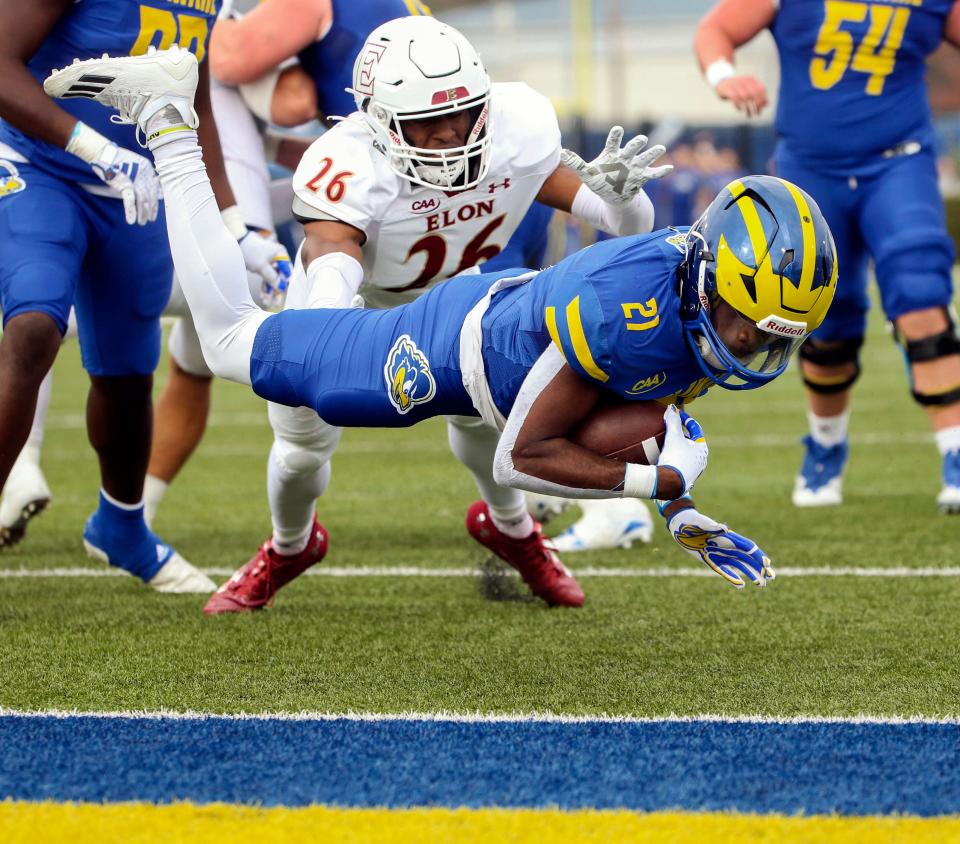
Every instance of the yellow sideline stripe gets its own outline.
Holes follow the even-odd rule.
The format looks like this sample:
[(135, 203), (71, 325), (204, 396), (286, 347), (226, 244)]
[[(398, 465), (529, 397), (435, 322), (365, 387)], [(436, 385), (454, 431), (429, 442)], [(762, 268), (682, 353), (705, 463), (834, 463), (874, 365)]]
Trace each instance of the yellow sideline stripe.
[(219, 844), (253, 840), (259, 844), (317, 841), (351, 844), (358, 842), (438, 844), (452, 842), (459, 844), (583, 842), (671, 842), (677, 844), (740, 842), (884, 842), (905, 841), (935, 844), (960, 840), (960, 816), (923, 819), (914, 817), (813, 817), (666, 812), (644, 814), (621, 811), (584, 811), (483, 809), (341, 809), (321, 807), (263, 809), (223, 804), (191, 805), (29, 803), (8, 801), (0, 803), (0, 827), (5, 844), (39, 844), (50, 841), (65, 841), (71, 844), (138, 844), (162, 840), (166, 844)]

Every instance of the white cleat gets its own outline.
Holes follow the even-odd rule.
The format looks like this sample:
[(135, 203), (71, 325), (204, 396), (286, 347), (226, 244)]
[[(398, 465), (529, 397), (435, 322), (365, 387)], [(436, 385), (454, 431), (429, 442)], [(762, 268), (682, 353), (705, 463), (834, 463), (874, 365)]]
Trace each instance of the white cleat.
[(205, 574), (182, 558), (179, 553), (175, 553), (160, 569), (147, 584), (160, 593), (177, 594), (195, 593), (210, 594), (216, 591), (217, 585)]
[(39, 465), (21, 453), (10, 472), (0, 500), (0, 548), (12, 546), (23, 539), (29, 521), (41, 513), (51, 501), (51, 493)]
[(105, 54), (101, 58), (78, 61), (60, 70), (54, 70), (44, 82), (44, 91), (52, 97), (68, 99), (75, 98), (92, 99), (119, 112), (119, 122), (136, 124), (145, 134), (148, 120), (167, 105), (176, 108), (187, 126), (195, 129), (199, 121), (193, 102), (198, 82), (198, 64), (195, 56), (187, 50), (175, 46), (158, 52), (151, 47), (145, 55), (112, 57)]
[(792, 495), (792, 502), (794, 506), (804, 508), (838, 506), (843, 503), (842, 488), (842, 476), (836, 476), (823, 485), (815, 489), (810, 489), (802, 476), (797, 475)]
[(940, 512), (946, 514), (955, 514), (960, 513), (960, 487), (945, 485), (941, 490), (937, 497), (937, 505)]
[(562, 513), (572, 502), (568, 499), (526, 491), (524, 494), (529, 514), (537, 521), (542, 524), (546, 524), (551, 520)]
[(637, 498), (580, 501), (583, 516), (570, 527), (551, 540), (560, 553), (619, 548), (629, 548), (635, 542), (648, 543), (652, 540), (653, 524), (648, 507)]

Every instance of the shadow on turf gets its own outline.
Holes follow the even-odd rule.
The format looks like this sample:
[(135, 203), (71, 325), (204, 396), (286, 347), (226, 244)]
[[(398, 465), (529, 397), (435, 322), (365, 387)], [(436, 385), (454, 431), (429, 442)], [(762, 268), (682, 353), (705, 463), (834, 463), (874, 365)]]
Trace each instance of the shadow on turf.
[(481, 575), (478, 580), (480, 593), (485, 600), (496, 602), (533, 602), (537, 600), (529, 591), (521, 579), (517, 577), (515, 572), (496, 556), (492, 555), (481, 563)]

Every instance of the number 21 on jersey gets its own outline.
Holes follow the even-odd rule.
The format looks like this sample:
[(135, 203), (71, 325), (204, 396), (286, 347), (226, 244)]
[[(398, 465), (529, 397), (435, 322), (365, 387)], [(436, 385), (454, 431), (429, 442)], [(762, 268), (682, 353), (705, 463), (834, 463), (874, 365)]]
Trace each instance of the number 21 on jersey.
[[(810, 62), (809, 73), (811, 84), (817, 89), (828, 90), (838, 84), (848, 69), (868, 75), (865, 87), (866, 95), (878, 96), (882, 93), (886, 78), (894, 69), (897, 51), (901, 46), (911, 10), (908, 6), (896, 6), (844, 0), (824, 0), (825, 14), (814, 49), (815, 55)], [(853, 35), (842, 27), (846, 23), (862, 23), (870, 17), (867, 31), (859, 45), (855, 47)]]

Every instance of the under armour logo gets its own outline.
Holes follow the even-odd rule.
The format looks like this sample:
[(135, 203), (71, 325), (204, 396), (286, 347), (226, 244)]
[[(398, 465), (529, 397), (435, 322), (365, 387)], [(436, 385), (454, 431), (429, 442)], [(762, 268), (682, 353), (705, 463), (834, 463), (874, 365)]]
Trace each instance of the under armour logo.
[(488, 193), (492, 194), (499, 188), (509, 189), (510, 183), (510, 179), (506, 177), (502, 183), (491, 183), (488, 187)]
[(601, 172), (607, 174), (605, 180), (611, 187), (616, 194), (622, 194), (629, 171), (627, 165), (618, 162), (603, 165), (599, 168)]

